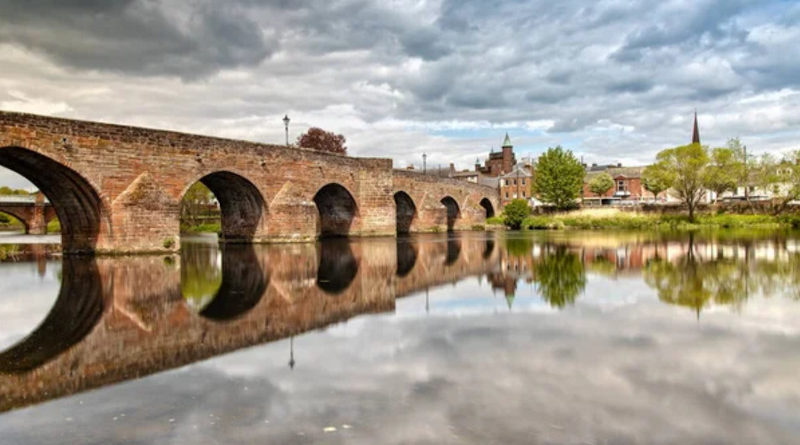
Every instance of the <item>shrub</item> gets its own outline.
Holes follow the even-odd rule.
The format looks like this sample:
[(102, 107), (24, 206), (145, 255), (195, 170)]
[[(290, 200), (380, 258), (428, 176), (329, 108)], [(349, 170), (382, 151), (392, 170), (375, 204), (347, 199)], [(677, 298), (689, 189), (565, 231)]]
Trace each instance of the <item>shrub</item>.
[(502, 215), (496, 215), (498, 216), (493, 216), (486, 219), (486, 224), (491, 225), (504, 225), (505, 223), (504, 219)]
[(524, 219), (530, 215), (530, 208), (526, 200), (520, 199), (514, 199), (504, 207), (503, 213), (505, 226), (516, 230), (520, 228)]

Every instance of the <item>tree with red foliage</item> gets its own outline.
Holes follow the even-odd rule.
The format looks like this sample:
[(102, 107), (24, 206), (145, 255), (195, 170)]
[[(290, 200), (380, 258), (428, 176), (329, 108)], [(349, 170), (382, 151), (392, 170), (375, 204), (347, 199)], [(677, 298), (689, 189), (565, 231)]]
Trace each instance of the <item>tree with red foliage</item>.
[(340, 134), (336, 134), (332, 132), (328, 132), (320, 128), (312, 127), (305, 133), (299, 136), (296, 143), (298, 147), (308, 148), (340, 154), (346, 154), (347, 148), (345, 145), (346, 140), (344, 136)]

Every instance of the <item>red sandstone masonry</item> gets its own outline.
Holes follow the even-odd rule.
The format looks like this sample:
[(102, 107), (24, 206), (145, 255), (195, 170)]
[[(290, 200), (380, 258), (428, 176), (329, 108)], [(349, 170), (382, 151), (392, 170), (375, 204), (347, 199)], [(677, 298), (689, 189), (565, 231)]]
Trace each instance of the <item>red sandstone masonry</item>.
[(226, 199), (238, 215), (226, 215), (223, 229), (233, 239), (249, 241), (308, 241), (317, 238), (320, 218), (313, 197), (325, 184), (338, 183), (351, 194), (358, 207), (350, 228), (350, 235), (394, 235), (396, 231), (393, 192), (406, 188), (420, 211), (414, 230), (427, 230), (443, 224), (441, 198), (450, 195), (460, 204), (462, 217), (456, 223), (456, 229), (466, 229), (483, 221), (477, 202), (485, 195), (497, 209), (497, 191), (465, 182), (393, 171), (391, 159), (356, 158), (302, 149), (166, 131), (0, 111), (0, 163), (28, 177), (47, 194), (62, 219), (65, 251), (134, 252), (174, 250), (178, 246), (180, 200), (188, 188), (197, 181), (214, 173), (226, 172), (240, 179), (230, 183)]

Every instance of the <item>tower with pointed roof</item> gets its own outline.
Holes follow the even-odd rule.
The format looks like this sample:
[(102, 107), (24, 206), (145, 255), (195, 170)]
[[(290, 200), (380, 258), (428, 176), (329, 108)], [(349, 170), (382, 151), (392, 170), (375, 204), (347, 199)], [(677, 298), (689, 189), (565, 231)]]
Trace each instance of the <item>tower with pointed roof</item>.
[(513, 146), (511, 142), (510, 138), (507, 131), (502, 145), (502, 173), (506, 174), (510, 172), (516, 162), (513, 151)]
[(695, 110), (694, 116), (693, 133), (692, 140), (692, 144), (700, 144), (700, 139), (698, 122), (697, 113)]

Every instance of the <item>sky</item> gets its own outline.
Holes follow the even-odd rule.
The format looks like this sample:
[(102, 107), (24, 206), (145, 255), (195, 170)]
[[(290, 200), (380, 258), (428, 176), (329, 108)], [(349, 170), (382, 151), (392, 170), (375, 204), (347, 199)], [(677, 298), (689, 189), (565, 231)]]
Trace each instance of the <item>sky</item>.
[[(181, 131), (271, 143), (284, 143), (283, 116), (289, 114), (291, 141), (312, 125), (345, 135), (351, 155), (393, 158), (396, 168), (419, 163), (426, 152), (429, 166), (455, 164), (458, 169), (471, 168), (509, 133), (518, 157), (539, 154), (550, 146), (563, 145), (589, 163), (621, 162), (626, 165), (647, 164), (660, 149), (690, 143), (693, 112), (698, 111), (702, 143), (717, 147), (738, 136), (752, 153), (782, 153), (800, 146), (800, 3), (782, 0), (553, 1), (485, 0), (233, 0), (222, 2), (207, 0), (5, 0), (0, 3), (0, 109)], [(24, 186), (29, 183), (0, 169), (0, 184)]]

